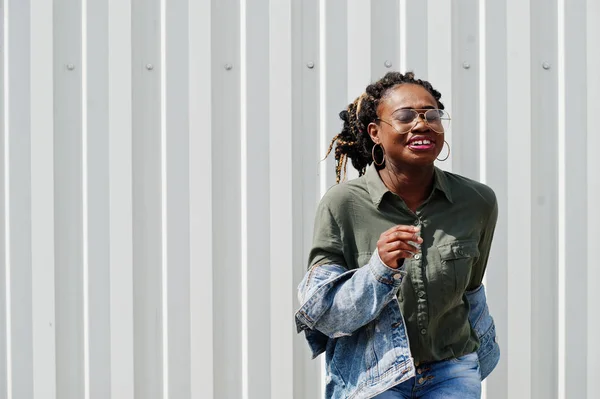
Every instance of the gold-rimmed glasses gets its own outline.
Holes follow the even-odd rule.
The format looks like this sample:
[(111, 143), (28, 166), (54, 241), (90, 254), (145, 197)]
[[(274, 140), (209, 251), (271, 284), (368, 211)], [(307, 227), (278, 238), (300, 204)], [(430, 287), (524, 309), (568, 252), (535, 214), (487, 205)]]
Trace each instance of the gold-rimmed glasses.
[(439, 109), (401, 109), (393, 112), (391, 122), (377, 117), (377, 120), (385, 123), (392, 127), (398, 134), (406, 134), (412, 130), (417, 124), (420, 117), (435, 133), (442, 134), (449, 128), (451, 118), (445, 110)]

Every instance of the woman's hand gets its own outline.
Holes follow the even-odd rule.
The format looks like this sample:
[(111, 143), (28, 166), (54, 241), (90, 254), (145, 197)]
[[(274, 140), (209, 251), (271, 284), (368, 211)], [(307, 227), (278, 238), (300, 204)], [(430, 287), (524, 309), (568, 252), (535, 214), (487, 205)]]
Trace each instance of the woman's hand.
[(387, 266), (395, 269), (401, 266), (404, 258), (411, 258), (416, 253), (420, 251), (420, 244), (424, 241), (420, 236), (420, 226), (402, 225), (397, 225), (381, 234), (380, 238), (377, 243), (377, 248), (381, 261)]

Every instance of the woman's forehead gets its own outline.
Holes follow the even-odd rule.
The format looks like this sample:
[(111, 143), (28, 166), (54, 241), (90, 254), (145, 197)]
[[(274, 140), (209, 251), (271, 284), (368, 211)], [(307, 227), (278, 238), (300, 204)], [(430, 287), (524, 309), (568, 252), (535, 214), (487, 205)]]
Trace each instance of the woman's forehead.
[(389, 90), (379, 103), (380, 110), (383, 111), (388, 107), (390, 113), (400, 108), (410, 108), (419, 109), (435, 107), (437, 108), (437, 103), (433, 96), (423, 86), (412, 84), (401, 84)]

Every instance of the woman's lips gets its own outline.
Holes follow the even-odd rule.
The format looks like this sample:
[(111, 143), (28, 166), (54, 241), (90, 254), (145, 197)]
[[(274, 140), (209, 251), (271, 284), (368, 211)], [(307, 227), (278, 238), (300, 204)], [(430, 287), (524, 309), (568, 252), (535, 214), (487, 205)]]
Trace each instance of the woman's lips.
[(418, 151), (427, 151), (431, 150), (435, 148), (435, 141), (428, 139), (422, 138), (424, 139), (411, 139), (409, 143), (407, 145), (411, 150)]

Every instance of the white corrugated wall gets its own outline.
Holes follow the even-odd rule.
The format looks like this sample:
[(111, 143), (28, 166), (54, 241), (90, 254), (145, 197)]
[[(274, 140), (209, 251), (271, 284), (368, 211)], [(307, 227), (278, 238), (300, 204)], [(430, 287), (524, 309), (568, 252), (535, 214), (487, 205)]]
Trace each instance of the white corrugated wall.
[(597, 398), (600, 393), (600, 271), (593, 257), (600, 241), (600, 142), (597, 117), (600, 113), (600, 2), (593, 0), (211, 0), (2, 0), (0, 84), (0, 192), (0, 399), (313, 399), (321, 396), (320, 360), (311, 361), (303, 339), (294, 332), (295, 288), (304, 272), (316, 203), (326, 188), (334, 183), (333, 159), (320, 163), (330, 138), (340, 130), (337, 114), (371, 82), (390, 70), (412, 70), (438, 87), (454, 122), (448, 138), (453, 154), (441, 167), (484, 181), (495, 189), (500, 203), (500, 216), (487, 276), (490, 306), (496, 321), (504, 357), (485, 387), (487, 399)]

